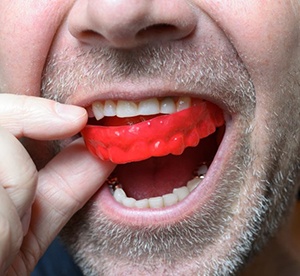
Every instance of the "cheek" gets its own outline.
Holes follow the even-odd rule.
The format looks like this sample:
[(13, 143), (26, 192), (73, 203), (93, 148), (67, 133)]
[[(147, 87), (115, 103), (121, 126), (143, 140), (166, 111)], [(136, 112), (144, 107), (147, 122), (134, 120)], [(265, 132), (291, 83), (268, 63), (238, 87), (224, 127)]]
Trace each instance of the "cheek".
[[(218, 0), (203, 0), (198, 2), (200, 7), (211, 16), (224, 32), (235, 48), (246, 67), (253, 81), (256, 92), (258, 118), (267, 117), (272, 113), (272, 109), (278, 109), (280, 105), (291, 103), (293, 98), (297, 92), (286, 80), (291, 78), (292, 71), (299, 71), (300, 63), (300, 43), (299, 39), (300, 35), (299, 27), (300, 11), (295, 11), (300, 5), (293, 5), (294, 1), (268, 1), (246, 0), (235, 1), (231, 0), (226, 1)], [(289, 92), (288, 96), (286, 92), (283, 96), (282, 88), (284, 85)]]
[(0, 67), (0, 92), (5, 93), (11, 93), (39, 95), (41, 74), (56, 31), (71, 5), (73, 1), (52, 0), (44, 1), (30, 0), (26, 1), (10, 0), (1, 0), (0, 3)]
[(271, 79), (275, 79), (279, 72), (285, 72), (287, 68), (299, 53), (299, 12), (295, 11), (294, 1), (268, 1), (246, 0), (234, 1), (236, 0), (206, 0), (198, 1), (194, 0), (195, 4), (201, 8), (211, 16), (216, 23), (226, 34), (228, 38), (236, 49), (246, 66), (252, 78), (264, 75), (264, 79), (267, 71)]

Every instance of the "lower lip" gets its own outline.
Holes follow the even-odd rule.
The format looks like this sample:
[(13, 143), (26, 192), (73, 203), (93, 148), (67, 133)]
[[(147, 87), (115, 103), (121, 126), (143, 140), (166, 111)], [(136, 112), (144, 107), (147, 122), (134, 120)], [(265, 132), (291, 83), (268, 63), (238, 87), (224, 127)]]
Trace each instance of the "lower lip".
[(214, 159), (210, 166), (205, 178), (199, 186), (187, 197), (182, 201), (173, 206), (157, 209), (145, 209), (129, 208), (122, 205), (117, 202), (112, 195), (108, 186), (109, 185), (104, 185), (93, 197), (92, 202), (93, 200), (101, 211), (111, 220), (115, 222), (132, 226), (137, 226), (141, 227), (150, 225), (155, 226), (160, 226), (174, 224), (192, 215), (193, 213), (201, 211), (202, 206), (207, 203), (217, 189), (224, 170), (224, 165), (234, 152), (234, 143), (231, 143), (236, 135), (236, 133), (232, 130), (235, 129), (231, 120), (226, 122), (226, 130), (222, 142)]

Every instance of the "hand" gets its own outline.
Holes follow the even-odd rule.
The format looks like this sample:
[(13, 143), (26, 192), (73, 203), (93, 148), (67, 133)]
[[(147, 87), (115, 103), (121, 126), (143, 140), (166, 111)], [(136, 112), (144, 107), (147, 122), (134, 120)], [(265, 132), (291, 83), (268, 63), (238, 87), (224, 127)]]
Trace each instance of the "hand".
[(78, 133), (85, 125), (87, 118), (86, 112), (83, 108), (64, 105), (45, 99), (35, 97), (0, 94), (0, 154), (1, 158), (0, 167), (0, 275), (28, 275), (34, 268), (36, 264), (51, 242), (74, 213), (82, 207), (86, 202), (99, 188), (113, 169), (113, 164), (95, 159), (86, 149), (81, 139), (74, 142), (51, 160), (43, 169), (38, 172), (31, 158), (17, 138), (24, 136), (38, 140), (62, 139)]

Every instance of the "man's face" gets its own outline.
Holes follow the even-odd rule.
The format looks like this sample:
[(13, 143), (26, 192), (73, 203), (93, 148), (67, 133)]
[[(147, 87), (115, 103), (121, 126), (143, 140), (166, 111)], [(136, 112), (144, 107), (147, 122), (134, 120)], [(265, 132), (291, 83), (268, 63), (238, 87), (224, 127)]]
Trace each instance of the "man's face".
[[(152, 112), (166, 100), (170, 109), (183, 97), (193, 104), (200, 99), (222, 108), (221, 116), (225, 123), (216, 132), (201, 140), (199, 144), (175, 155), (161, 156), (118, 165), (114, 173), (128, 196), (137, 200), (150, 199), (139, 203), (144, 205), (140, 209), (132, 199), (116, 202), (107, 183), (99, 183), (99, 190), (85, 207), (69, 222), (62, 234), (82, 269), (89, 275), (162, 275), (225, 274), (237, 270), (250, 254), (261, 247), (269, 236), (274, 232), (294, 201), (299, 179), (300, 122), (299, 118), (300, 92), (300, 42), (300, 5), (299, 1), (237, 1), (133, 0), (23, 1), (2, 0), (0, 4), (0, 92), (40, 96), (85, 107), (93, 118), (98, 110), (94, 102), (105, 104), (122, 100), (125, 104), (138, 106), (145, 99), (146, 112), (143, 119), (147, 122), (151, 111), (156, 118), (158, 111)], [(198, 185), (192, 192), (182, 189), (180, 193), (187, 196), (175, 204), (164, 207), (166, 198), (174, 201), (174, 196), (165, 197), (175, 189), (184, 186), (191, 180)], [(154, 136), (165, 129), (161, 127), (144, 135), (142, 130), (143, 151), (151, 151)], [(169, 117), (177, 134), (186, 143), (185, 125), (178, 122), (175, 111)], [(166, 136), (158, 136), (167, 149), (174, 140)], [(30, 154), (37, 157), (39, 153), (36, 145)], [(52, 157), (44, 154), (42, 158), (44, 163)], [(119, 119), (108, 118), (108, 126)], [(89, 178), (81, 186), (89, 185)], [(193, 173), (200, 168), (199, 176)]]

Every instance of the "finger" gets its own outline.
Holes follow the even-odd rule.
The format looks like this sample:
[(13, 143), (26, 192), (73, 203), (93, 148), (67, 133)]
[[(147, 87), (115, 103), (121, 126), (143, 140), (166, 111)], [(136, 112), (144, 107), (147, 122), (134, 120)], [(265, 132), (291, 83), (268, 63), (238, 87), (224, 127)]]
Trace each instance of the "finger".
[(42, 248), (46, 247), (58, 233), (71, 217), (77, 211), (83, 206), (102, 185), (116, 165), (109, 162), (105, 162), (95, 158), (89, 153), (83, 143), (82, 139), (79, 139), (63, 152), (56, 156), (44, 169), (40, 171), (39, 176), (36, 201), (33, 206), (31, 229)]
[(25, 213), (21, 219), (22, 228), (23, 232), (23, 236), (25, 236), (28, 232), (30, 224), (31, 218), (31, 213), (32, 209), (30, 207), (29, 210)]
[(22, 229), (21, 225), (20, 220), (15, 207), (7, 193), (5, 189), (0, 185), (0, 275), (5, 275), (4, 273), (5, 271), (13, 261), (19, 250), (21, 246), (23, 236), (22, 233)]
[(85, 109), (81, 107), (61, 104), (50, 100), (37, 97), (25, 96), (10, 94), (0, 94), (0, 125), (17, 137), (22, 137), (24, 136), (39, 140), (44, 140), (59, 139), (71, 136), (77, 133), (86, 124), (87, 118), (87, 113)]
[(36, 168), (28, 153), (14, 136), (6, 130), (0, 127), (0, 150), (1, 154), (0, 181), (0, 185), (2, 185), (11, 199), (16, 208), (21, 219), (26, 212), (27, 212), (33, 202), (35, 194), (38, 174), (37, 173)]

